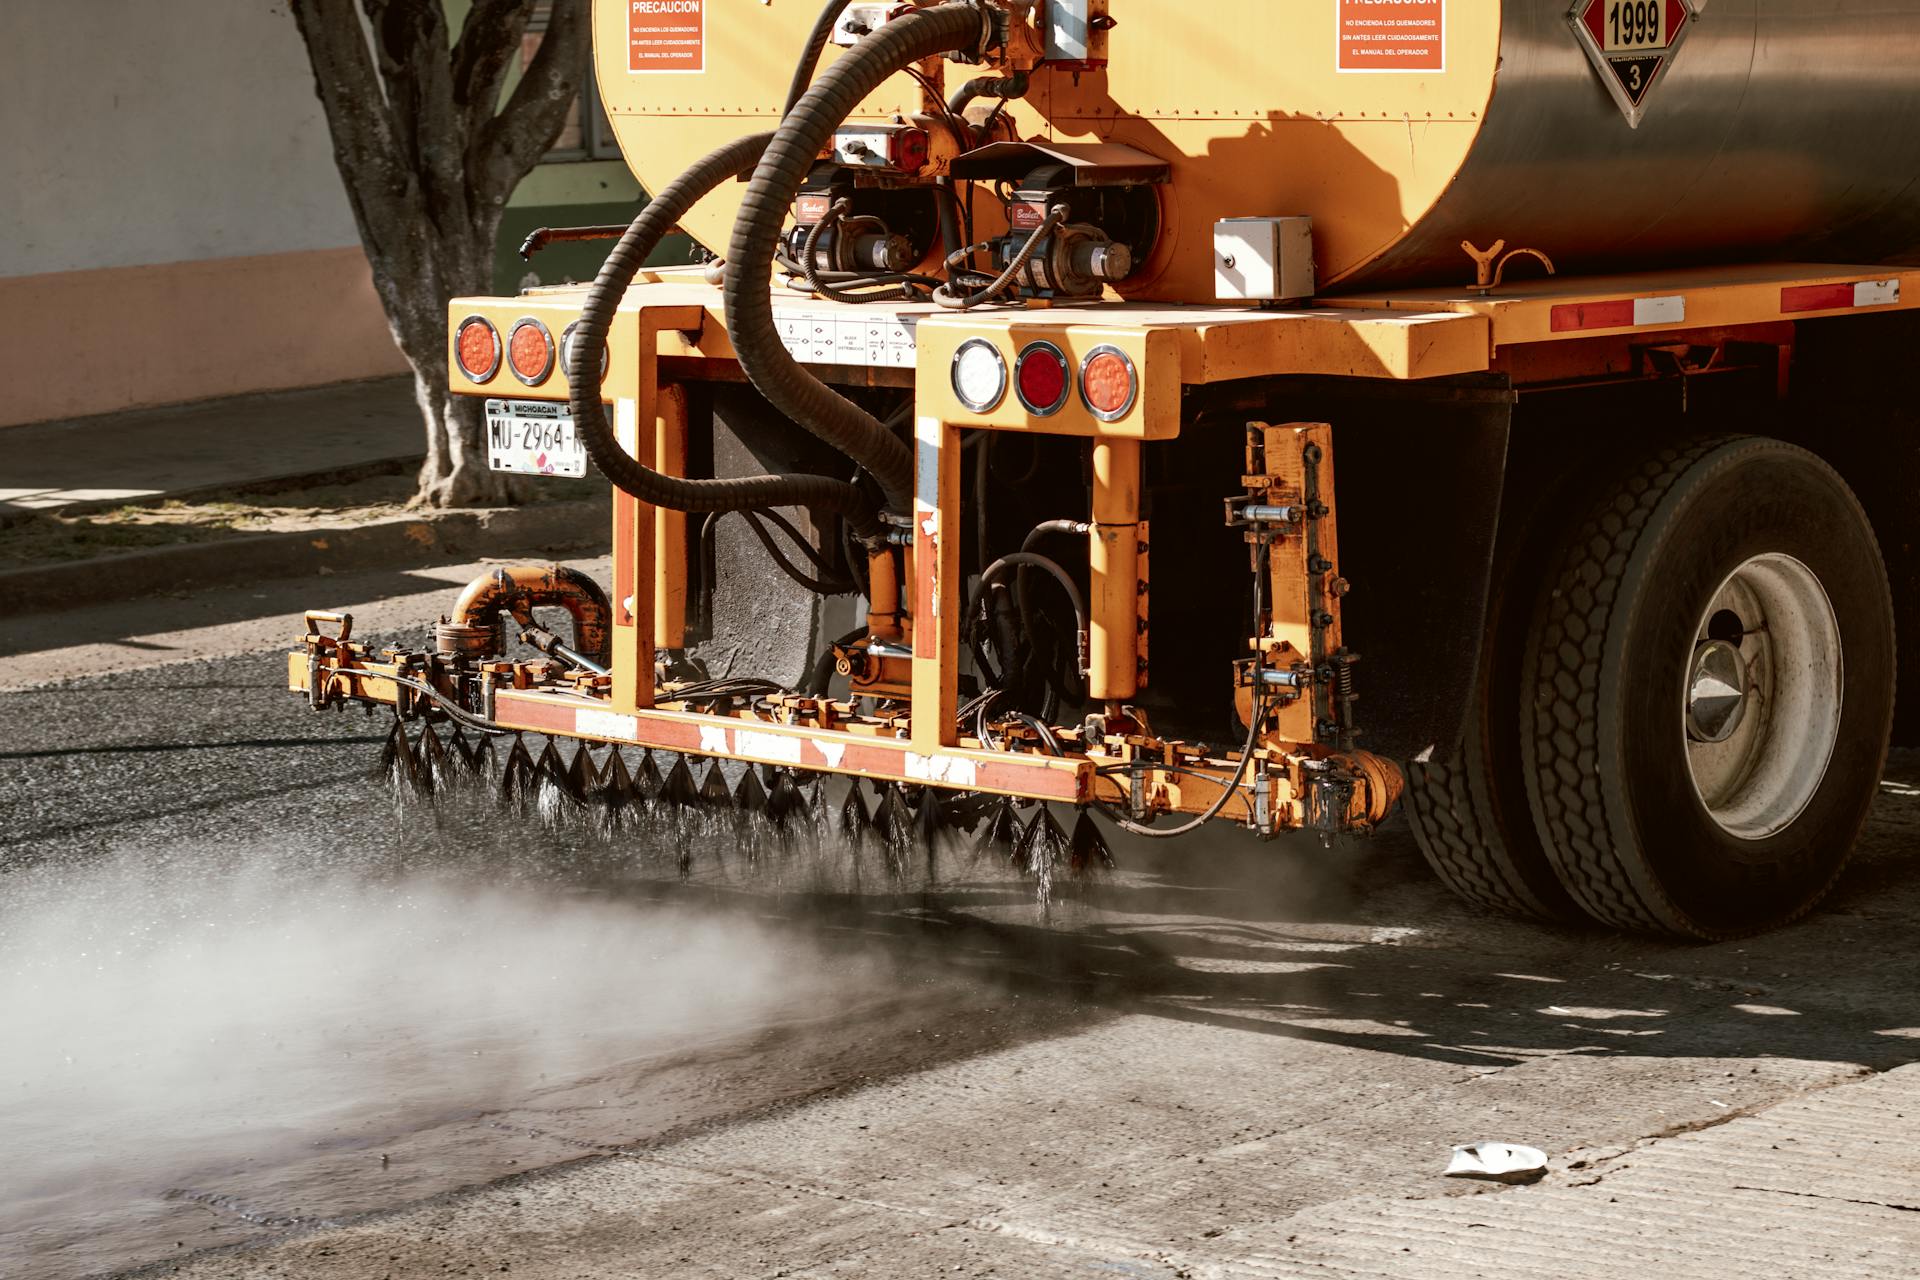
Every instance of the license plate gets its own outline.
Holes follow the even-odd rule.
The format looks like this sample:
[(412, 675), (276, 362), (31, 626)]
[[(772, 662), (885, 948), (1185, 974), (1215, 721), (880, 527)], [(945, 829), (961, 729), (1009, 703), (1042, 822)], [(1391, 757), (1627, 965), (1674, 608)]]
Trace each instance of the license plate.
[(577, 434), (569, 406), (553, 402), (502, 400), (487, 400), (486, 411), (490, 471), (581, 479), (587, 472), (587, 454)]

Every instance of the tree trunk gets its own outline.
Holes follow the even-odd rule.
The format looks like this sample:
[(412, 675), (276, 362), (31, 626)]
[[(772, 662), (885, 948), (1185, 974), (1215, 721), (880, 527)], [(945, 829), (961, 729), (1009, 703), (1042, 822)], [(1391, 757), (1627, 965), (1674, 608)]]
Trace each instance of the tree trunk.
[(513, 503), (529, 494), (525, 481), (488, 470), (483, 399), (450, 393), (448, 307), (453, 298), (493, 293), (492, 266), (501, 217), (512, 190), (553, 144), (576, 97), (586, 54), (588, 0), (554, 0), (547, 30), (519, 85), (501, 102), (508, 70), (517, 58), (536, 0), (471, 0), (458, 40), (450, 43), (443, 0), (356, 0), (293, 0), (290, 9), (305, 41), (342, 178), (395, 340), (412, 367), (428, 448), (414, 505), (449, 507)]
[[(411, 505), (443, 508), (510, 505), (529, 498), (532, 489), (522, 478), (489, 470), (483, 398), (451, 394), (447, 339), (451, 317), (444, 307), (430, 306), (438, 290), (423, 289), (415, 296), (429, 305), (408, 305), (392, 318), (395, 335), (414, 370), (416, 397), (426, 430), (427, 450), (419, 476), (419, 487)], [(448, 297), (484, 296), (493, 292), (490, 278), (449, 282)]]
[(531, 490), (517, 476), (489, 471), (483, 401), (473, 397), (452, 395), (448, 389), (444, 359), (437, 370), (422, 366), (415, 368), (416, 396), (426, 428), (429, 452), (419, 474), (419, 488), (410, 505), (444, 508), (511, 505), (526, 500)]

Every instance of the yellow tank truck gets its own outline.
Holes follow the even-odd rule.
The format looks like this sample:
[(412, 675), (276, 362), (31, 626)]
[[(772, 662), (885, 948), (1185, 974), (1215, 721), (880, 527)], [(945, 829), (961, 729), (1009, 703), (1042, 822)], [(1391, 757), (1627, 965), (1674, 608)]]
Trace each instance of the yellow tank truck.
[[(395, 707), (394, 767), (419, 785), (502, 740), (509, 792), (545, 785), (633, 812), (725, 803), (785, 824), (840, 817), (901, 847), (958, 826), (1037, 872), (1107, 857), (1092, 815), (1153, 838), (1228, 822), (1263, 834), (1368, 832), (1400, 802), (1433, 869), (1466, 899), (1507, 912), (1716, 939), (1778, 926), (1813, 908), (1838, 876), (1876, 793), (1895, 718), (1896, 612), (1913, 613), (1914, 436), (1900, 432), (1920, 298), (1920, 119), (1920, 0), (943, 0), (923, 4), (729, 0), (596, 0), (596, 74), (609, 119), (651, 200), (627, 229), (553, 229), (532, 239), (618, 237), (593, 285), (454, 301), (448, 319), (453, 391), (486, 399), (494, 467), (605, 478), (614, 488), (611, 582), (540, 567), (475, 582), (419, 647), (369, 650), (344, 618), (315, 613), (289, 672), (316, 709), (357, 701)], [(705, 248), (685, 269), (643, 265), (676, 228)], [(546, 607), (571, 611), (565, 636), (539, 624)]]

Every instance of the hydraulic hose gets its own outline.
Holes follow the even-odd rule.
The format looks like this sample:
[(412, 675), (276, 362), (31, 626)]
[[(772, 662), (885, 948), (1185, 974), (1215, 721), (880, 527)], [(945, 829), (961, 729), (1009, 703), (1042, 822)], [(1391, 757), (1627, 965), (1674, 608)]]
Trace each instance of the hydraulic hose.
[[(1265, 721), (1267, 706), (1262, 671), (1262, 659), (1257, 648), (1252, 680), (1252, 702), (1247, 733), (1239, 760), (1231, 780), (1205, 812), (1176, 828), (1156, 828), (1136, 823), (1103, 803), (1098, 804), (1108, 818), (1124, 831), (1151, 839), (1175, 839), (1199, 830), (1220, 815), (1241, 791), (1251, 767)], [(1262, 536), (1256, 561), (1258, 567), (1253, 576), (1253, 616), (1256, 627), (1265, 610), (1264, 587), (1264, 569), (1269, 551), (1268, 539)]]
[(965, 82), (950, 98), (947, 109), (952, 116), (963, 119), (966, 111), (973, 102), (982, 98), (996, 98), (1003, 101), (1025, 97), (1030, 87), (1030, 76), (1024, 72), (1018, 72), (1005, 78), (989, 76), (976, 77)]
[(912, 450), (869, 413), (813, 377), (786, 349), (777, 332), (769, 286), (777, 245), (795, 196), (836, 129), (889, 78), (921, 60), (954, 50), (977, 51), (985, 33), (984, 10), (970, 3), (949, 3), (908, 13), (889, 22), (834, 62), (786, 117), (749, 182), (727, 257), (729, 266), (724, 293), (728, 327), (736, 355), (753, 384), (772, 405), (862, 466), (878, 482), (892, 510), (910, 510), (915, 465)]
[(783, 117), (791, 113), (811, 85), (819, 60), (831, 38), (835, 27), (852, 0), (827, 0), (809, 36), (808, 42), (797, 65), (782, 112)]
[(1070, 575), (1054, 560), (1029, 552), (1020, 552), (1003, 557), (983, 571), (963, 617), (970, 620), (979, 612), (988, 591), (994, 583), (1020, 568), (1032, 568), (1048, 573), (1058, 582), (1068, 597), (1074, 613), (1078, 630), (1077, 662), (1078, 673), (1084, 675), (1087, 668), (1089, 617), (1082, 593)]
[[(621, 446), (606, 416), (599, 393), (606, 338), (627, 288), (667, 233), (709, 192), (751, 168), (765, 151), (773, 135), (759, 134), (734, 141), (703, 158), (662, 190), (634, 220), (606, 260), (586, 298), (568, 366), (571, 408), (579, 435), (595, 465), (614, 486), (641, 501), (672, 510), (701, 513), (796, 506), (842, 515), (861, 537), (877, 536), (882, 530), (870, 498), (852, 483), (824, 476), (794, 475), (695, 480), (669, 476), (643, 465)], [(765, 294), (765, 271), (761, 271), (761, 292)]]
[(1049, 536), (1060, 535), (1084, 538), (1092, 532), (1093, 526), (1087, 522), (1067, 519), (1055, 519), (1039, 523), (1025, 538), (1021, 550), (1025, 552), (1034, 552), (1040, 543)]
[[(989, 303), (1005, 292), (1015, 281), (1036, 255), (1043, 241), (1067, 219), (1068, 212), (1065, 206), (1055, 206), (1039, 226), (1032, 232), (1001, 275), (978, 291), (970, 294), (956, 293), (953, 280), (935, 290), (932, 299), (944, 308), (967, 311)], [(976, 245), (966, 256), (988, 246)], [(950, 257), (948, 263), (950, 270), (955, 264)]]

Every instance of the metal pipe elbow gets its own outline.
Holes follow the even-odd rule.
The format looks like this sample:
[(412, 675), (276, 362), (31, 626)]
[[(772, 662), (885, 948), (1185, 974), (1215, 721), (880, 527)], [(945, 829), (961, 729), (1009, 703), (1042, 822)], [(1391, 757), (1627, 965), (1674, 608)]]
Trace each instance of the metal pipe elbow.
[(612, 611), (608, 596), (594, 580), (579, 571), (562, 565), (500, 567), (471, 581), (456, 601), (450, 621), (456, 627), (489, 628), (496, 626), (503, 611), (523, 625), (531, 624), (531, 609), (541, 607), (564, 607), (574, 622), (574, 649), (601, 664), (609, 660)]

